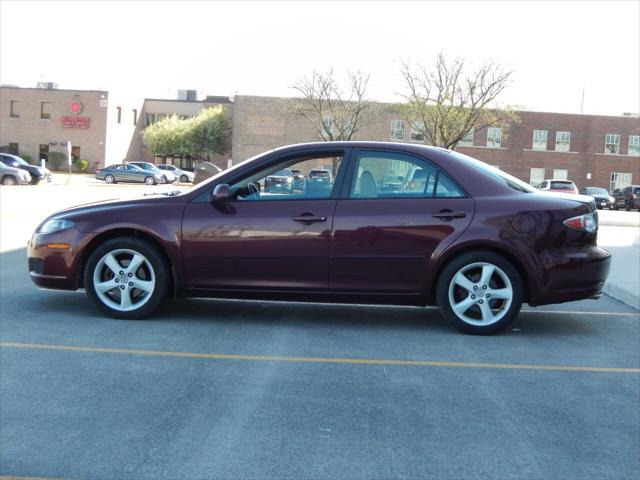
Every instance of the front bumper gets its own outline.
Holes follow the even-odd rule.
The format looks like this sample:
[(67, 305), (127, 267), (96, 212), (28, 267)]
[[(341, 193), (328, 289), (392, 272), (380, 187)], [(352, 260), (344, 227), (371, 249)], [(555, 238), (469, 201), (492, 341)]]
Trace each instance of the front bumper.
[(549, 250), (543, 253), (541, 257), (542, 263), (542, 276), (537, 293), (530, 303), (533, 305), (540, 305), (567, 302), (595, 297), (601, 294), (611, 266), (611, 254), (607, 251), (596, 246), (590, 246), (577, 249)]
[(88, 240), (87, 234), (80, 232), (73, 227), (59, 232), (49, 234), (35, 233), (28, 243), (28, 269), (31, 280), (38, 286), (43, 288), (67, 290), (75, 290), (80, 286), (81, 282), (78, 275), (81, 259), (79, 253), (81, 245)]

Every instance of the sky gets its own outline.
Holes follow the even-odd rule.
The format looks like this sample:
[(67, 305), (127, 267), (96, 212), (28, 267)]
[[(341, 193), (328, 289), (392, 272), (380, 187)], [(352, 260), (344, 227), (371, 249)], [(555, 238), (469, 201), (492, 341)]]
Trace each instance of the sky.
[(291, 85), (314, 70), (333, 70), (338, 79), (346, 78), (348, 70), (370, 73), (369, 98), (380, 101), (400, 101), (405, 88), (398, 68), (403, 61), (432, 64), (438, 51), (476, 65), (492, 60), (513, 71), (512, 83), (499, 100), (501, 105), (516, 105), (539, 111), (579, 113), (584, 88), (583, 113), (617, 115), (627, 112), (640, 112), (640, 1), (432, 2), (425, 1), (283, 2), (92, 1), (48, 2), (0, 0), (0, 83), (33, 88), (38, 81), (57, 81), (59, 88), (109, 90), (147, 98), (176, 98), (177, 89), (196, 89), (200, 95), (240, 95), (295, 96)]

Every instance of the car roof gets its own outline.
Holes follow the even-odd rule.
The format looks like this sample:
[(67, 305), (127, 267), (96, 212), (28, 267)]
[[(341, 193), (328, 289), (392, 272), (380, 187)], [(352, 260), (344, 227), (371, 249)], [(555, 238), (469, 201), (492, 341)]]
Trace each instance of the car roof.
[(574, 183), (573, 181), (564, 179), (545, 179), (545, 181), (554, 182), (561, 182), (570, 183)]

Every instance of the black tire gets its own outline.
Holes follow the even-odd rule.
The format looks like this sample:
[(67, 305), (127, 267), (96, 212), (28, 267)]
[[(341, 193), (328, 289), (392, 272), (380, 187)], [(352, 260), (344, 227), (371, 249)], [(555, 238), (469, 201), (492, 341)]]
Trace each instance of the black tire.
[(114, 184), (116, 183), (115, 178), (113, 175), (106, 175), (104, 179), (105, 183), (110, 184)]
[[(491, 251), (477, 250), (459, 255), (450, 260), (444, 268), (438, 278), (436, 288), (436, 298), (439, 309), (443, 317), (459, 330), (467, 334), (482, 335), (492, 334), (504, 329), (516, 319), (522, 305), (523, 297), (523, 286), (521, 278), (517, 270), (512, 263), (502, 256)], [(485, 325), (477, 325), (464, 320), (455, 313), (450, 302), (450, 288), (453, 278), (462, 269), (476, 263), (484, 263), (493, 265), (503, 272), (511, 283), (511, 304), (507, 307), (507, 300), (498, 300), (494, 298), (488, 301), (482, 298), (485, 293), (477, 294), (478, 302), (487, 301), (487, 305), (493, 304), (492, 310), (497, 309), (500, 317), (496, 322)], [(475, 303), (463, 313), (476, 314), (474, 309), (480, 310), (480, 306)], [(453, 286), (454, 297), (460, 293), (457, 289), (462, 287)], [(492, 282), (501, 281), (499, 276), (494, 281), (492, 276)], [(479, 286), (478, 292), (483, 292), (483, 286)], [(503, 288), (497, 284), (498, 289)], [(489, 285), (490, 289), (495, 287)]]
[[(144, 318), (150, 314), (161, 304), (168, 294), (171, 281), (171, 269), (166, 259), (158, 249), (145, 240), (127, 237), (116, 237), (101, 244), (92, 252), (87, 260), (84, 272), (84, 285), (87, 296), (95, 303), (99, 310), (114, 318), (131, 320)], [(118, 250), (127, 250), (136, 252), (144, 256), (153, 270), (155, 285), (147, 300), (143, 294), (143, 300), (145, 300), (139, 308), (123, 311), (111, 307), (101, 300), (96, 291), (94, 280), (94, 274), (99, 263), (105, 255)], [(136, 291), (132, 287), (131, 296)], [(124, 272), (127, 267), (122, 267)]]
[(189, 181), (188, 176), (183, 174), (183, 175), (180, 176), (180, 182), (183, 183), (188, 183)]
[(156, 181), (153, 177), (149, 176), (147, 177), (145, 177), (144, 183), (148, 185), (156, 185)]
[(10, 186), (18, 185), (16, 178), (11, 175), (7, 175), (3, 177), (2, 180), (1, 184), (3, 185)]

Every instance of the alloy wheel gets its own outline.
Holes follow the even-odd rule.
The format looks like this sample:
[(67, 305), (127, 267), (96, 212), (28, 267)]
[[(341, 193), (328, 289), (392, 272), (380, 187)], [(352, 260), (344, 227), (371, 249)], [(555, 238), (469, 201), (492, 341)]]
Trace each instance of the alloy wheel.
[(93, 285), (97, 296), (102, 303), (115, 310), (124, 312), (138, 309), (147, 303), (152, 296), (156, 286), (156, 275), (150, 261), (143, 255), (135, 250), (127, 249), (118, 249), (107, 253), (97, 263), (93, 272)]
[(113, 183), (114, 183), (114, 177), (111, 175), (107, 175), (105, 178), (105, 182), (110, 184)]
[(476, 262), (464, 266), (458, 270), (449, 283), (448, 296), (449, 303), (454, 314), (465, 323), (476, 326), (486, 326), (494, 324), (501, 320), (508, 312), (512, 302), (514, 294), (512, 284), (508, 276), (502, 269), (495, 265), (487, 262)]

